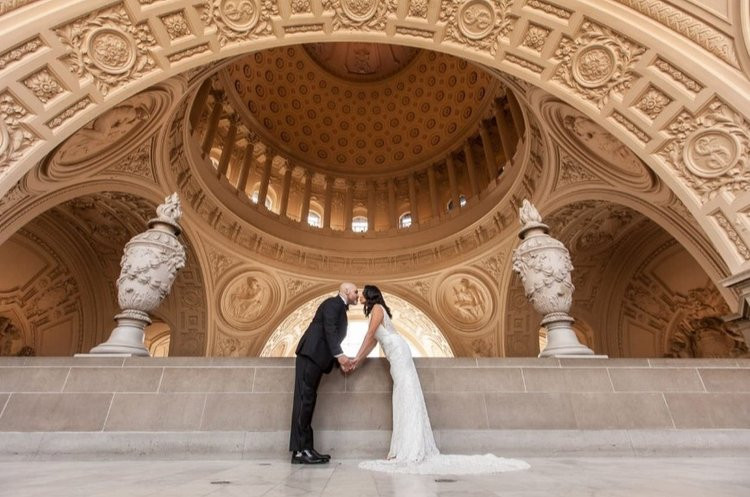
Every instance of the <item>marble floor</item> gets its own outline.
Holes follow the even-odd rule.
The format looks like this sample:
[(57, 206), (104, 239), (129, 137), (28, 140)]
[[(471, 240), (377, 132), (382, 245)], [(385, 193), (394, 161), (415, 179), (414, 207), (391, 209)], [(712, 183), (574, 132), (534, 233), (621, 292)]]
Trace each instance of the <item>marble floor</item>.
[(261, 461), (67, 461), (0, 462), (0, 496), (15, 497), (55, 496), (60, 497), (196, 497), (200, 496), (225, 497), (280, 497), (303, 496), (350, 497), (418, 497), (422, 496), (465, 497), (602, 497), (668, 497), (747, 497), (750, 493), (750, 458), (695, 457), (691, 458), (558, 457), (554, 458), (528, 458), (531, 470), (482, 476), (428, 476), (392, 475), (359, 470), (355, 460), (336, 461), (326, 466), (292, 466), (286, 461), (275, 460)]

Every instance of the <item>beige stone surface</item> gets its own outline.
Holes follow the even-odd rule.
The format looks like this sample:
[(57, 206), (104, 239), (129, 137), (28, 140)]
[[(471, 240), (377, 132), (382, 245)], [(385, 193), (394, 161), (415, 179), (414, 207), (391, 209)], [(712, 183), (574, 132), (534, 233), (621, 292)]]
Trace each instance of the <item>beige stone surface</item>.
[(522, 373), (526, 391), (533, 392), (612, 392), (612, 386), (607, 368), (563, 368), (559, 369), (523, 368)]
[(578, 428), (570, 395), (558, 393), (531, 393), (521, 394), (499, 393), (489, 393), (485, 395), (487, 409), (488, 425), (489, 429), (500, 429), (504, 430), (513, 429), (574, 429)]
[(103, 428), (112, 400), (113, 394), (85, 393), (73, 393), (64, 395), (43, 393), (13, 393), (8, 400), (0, 418), (0, 431), (98, 431)]
[(88, 368), (71, 368), (65, 383), (64, 392), (151, 392), (155, 393), (159, 388), (164, 369), (158, 368), (111, 368), (92, 367)]
[(142, 394), (137, 393), (115, 393), (104, 428), (105, 431), (194, 431), (200, 428), (203, 411), (206, 400), (206, 394), (176, 393)]
[(0, 369), (0, 391), (5, 392), (59, 392), (63, 389), (69, 370), (68, 368), (47, 367), (42, 368), (4, 367)]
[(696, 369), (614, 369), (609, 372), (615, 392), (644, 392), (648, 391), (657, 392), (703, 392), (705, 389)]
[(255, 373), (255, 368), (191, 368), (166, 368), (160, 386), (160, 392), (252, 392)]

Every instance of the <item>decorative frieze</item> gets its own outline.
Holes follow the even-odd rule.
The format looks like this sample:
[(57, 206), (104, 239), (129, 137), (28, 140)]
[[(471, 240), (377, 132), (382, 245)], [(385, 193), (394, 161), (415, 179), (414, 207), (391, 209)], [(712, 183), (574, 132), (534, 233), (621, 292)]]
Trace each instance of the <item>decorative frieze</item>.
[(750, 260), (750, 248), (745, 242), (739, 234), (732, 223), (729, 220), (722, 212), (718, 212), (712, 215), (712, 216), (725, 233), (730, 241), (736, 249), (738, 254), (746, 261)]
[(654, 67), (655, 67), (668, 76), (687, 90), (693, 93), (697, 93), (703, 90), (703, 86), (701, 85), (671, 64), (661, 58), (657, 58), (654, 63)]
[(572, 13), (570, 10), (552, 4), (541, 0), (527, 0), (526, 3), (527, 6), (532, 8), (557, 17), (566, 20), (570, 18)]
[(545, 69), (539, 65), (510, 53), (506, 53), (505, 60), (537, 74), (539, 74)]
[(171, 54), (167, 56), (168, 60), (172, 63), (174, 63), (189, 57), (199, 54), (207, 52), (210, 48), (209, 43), (205, 43), (200, 45), (176, 52)]
[(28, 55), (37, 51), (37, 50), (45, 45), (40, 38), (36, 37), (0, 54), (0, 70), (5, 69), (8, 65), (21, 60)]
[(739, 68), (737, 58), (732, 39), (707, 24), (676, 7), (659, 0), (616, 0), (621, 3), (653, 19), (692, 41), (734, 67)]
[(581, 28), (581, 32), (575, 39), (564, 37), (554, 55), (561, 62), (552, 79), (572, 89), (582, 97), (591, 101), (600, 109), (606, 104), (613, 93), (622, 93), (630, 87), (634, 78), (633, 67), (646, 50), (641, 46), (607, 28), (586, 21)]
[(642, 143), (647, 143), (650, 139), (649, 135), (642, 130), (630, 120), (623, 115), (619, 111), (614, 111), (611, 117), (619, 124)]
[(147, 23), (134, 24), (130, 19), (123, 5), (117, 5), (94, 13), (55, 30), (62, 43), (70, 52), (60, 59), (68, 65), (69, 69), (81, 79), (89, 75), (93, 77), (100, 92), (105, 95), (114, 88), (130, 81), (136, 80), (155, 68), (155, 63), (149, 52), (156, 44)]

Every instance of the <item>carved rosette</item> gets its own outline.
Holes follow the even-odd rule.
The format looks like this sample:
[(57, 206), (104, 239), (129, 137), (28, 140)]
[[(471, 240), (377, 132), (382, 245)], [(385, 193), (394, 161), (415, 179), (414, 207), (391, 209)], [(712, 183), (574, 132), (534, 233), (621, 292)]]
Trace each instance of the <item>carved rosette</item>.
[(631, 86), (634, 75), (632, 68), (645, 51), (645, 49), (624, 37), (606, 28), (587, 22), (582, 25), (582, 33), (575, 39), (564, 37), (554, 56), (561, 61), (553, 79), (575, 90), (584, 98), (593, 101), (599, 109), (604, 106), (613, 93), (621, 93)]
[(55, 30), (62, 42), (71, 51), (62, 60), (68, 64), (72, 72), (82, 79), (89, 75), (93, 76), (100, 92), (105, 95), (112, 89), (128, 81), (135, 80), (155, 68), (155, 62), (148, 51), (156, 44), (147, 23), (133, 24), (122, 4), (111, 8), (99, 11)]
[(466, 0), (461, 3), (450, 0), (443, 0), (441, 6), (440, 21), (446, 24), (445, 34), (446, 38), (476, 49), (488, 52), (494, 56), (497, 52), (499, 40), (507, 36), (512, 26), (512, 20), (510, 16), (511, 0)]
[(148, 222), (149, 230), (135, 236), (126, 244), (121, 262), (121, 272), (117, 281), (118, 293), (118, 303), (123, 312), (114, 317), (119, 324), (113, 331), (108, 341), (91, 350), (92, 354), (126, 353), (136, 355), (149, 355), (143, 344), (143, 331), (146, 325), (151, 323), (148, 313), (156, 309), (168, 294), (178, 271), (185, 266), (186, 256), (184, 248), (177, 239), (181, 229), (178, 223), (182, 213), (177, 193), (173, 193), (165, 199), (165, 203), (157, 207), (157, 217)]
[(667, 129), (673, 138), (658, 154), (668, 163), (704, 203), (723, 191), (735, 194), (750, 190), (750, 124), (739, 114), (720, 101), (715, 99), (699, 116), (695, 116), (683, 111)]
[(8, 93), (0, 94), (0, 178), (11, 164), (21, 158), (23, 152), (37, 140), (36, 136), (22, 125), (21, 121), (27, 114), (27, 110), (12, 96)]
[(386, 25), (389, 14), (395, 14), (397, 5), (396, 0), (323, 0), (323, 7), (327, 10), (333, 10), (335, 13), (332, 23), (334, 29), (342, 29), (353, 28), (369, 30), (385, 30)]
[(201, 17), (202, 21), (208, 26), (216, 26), (218, 30), (217, 37), (221, 46), (235, 42), (249, 40), (272, 34), (271, 16), (278, 15), (278, 7), (276, 2), (268, 0), (208, 0), (204, 8)]

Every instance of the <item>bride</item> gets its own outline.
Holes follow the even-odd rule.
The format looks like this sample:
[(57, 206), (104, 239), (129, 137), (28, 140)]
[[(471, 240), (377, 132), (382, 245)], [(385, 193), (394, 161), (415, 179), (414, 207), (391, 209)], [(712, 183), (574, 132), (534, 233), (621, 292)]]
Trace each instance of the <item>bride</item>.
[(355, 368), (364, 361), (376, 343), (380, 344), (390, 365), (390, 373), (393, 380), (393, 428), (390, 449), (386, 460), (362, 461), (359, 466), (364, 469), (402, 473), (433, 474), (471, 474), (510, 471), (530, 468), (528, 464), (519, 460), (499, 458), (491, 454), (467, 456), (459, 455), (441, 455), (435, 443), (420, 383), (408, 344), (395, 329), (391, 320), (392, 315), (379, 289), (373, 285), (365, 285), (359, 301), (364, 305), (364, 312), (370, 319), (367, 333), (354, 360)]

